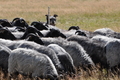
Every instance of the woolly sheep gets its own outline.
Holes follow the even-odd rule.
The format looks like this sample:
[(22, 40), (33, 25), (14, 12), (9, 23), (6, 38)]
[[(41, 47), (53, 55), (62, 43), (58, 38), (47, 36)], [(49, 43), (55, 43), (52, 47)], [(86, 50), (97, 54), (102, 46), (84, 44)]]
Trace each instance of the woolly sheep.
[(53, 62), (54, 64), (58, 71), (59, 69), (60, 71), (64, 69), (63, 68), (55, 52), (52, 50), (44, 46), (38, 44), (34, 42), (27, 41), (23, 40), (14, 41), (2, 39), (0, 39), (0, 44), (6, 45), (8, 47), (12, 50), (16, 49), (17, 48), (25, 48), (32, 49), (44, 54), (48, 55)]
[(47, 46), (49, 48), (54, 50), (58, 57), (65, 70), (65, 72), (69, 73), (67, 74), (71, 73), (69, 74), (75, 74), (75, 66), (74, 66), (72, 57), (69, 55), (70, 54), (66, 52), (63, 48), (56, 44), (51, 44)]
[(113, 68), (115, 66), (119, 64), (119, 57), (118, 59), (119, 55), (119, 46), (120, 40), (115, 38), (104, 36), (102, 36), (98, 35), (100, 36), (95, 36), (91, 39), (93, 40), (100, 43), (101, 44), (103, 44), (105, 49), (106, 56), (107, 62), (109, 66), (109, 68)]
[(83, 47), (76, 42), (70, 41), (65, 40), (61, 38), (41, 38), (41, 39), (46, 46), (50, 44), (56, 44), (60, 46), (66, 50), (66, 52), (68, 52), (71, 56), (73, 60), (73, 62), (75, 66), (75, 67), (79, 68), (77, 67), (83, 67), (81, 66), (87, 67), (88, 65), (91, 66), (89, 65), (94, 65), (94, 64), (90, 57), (83, 48)]
[(92, 38), (90, 39), (93, 40), (95, 42), (96, 42), (100, 43), (104, 45), (108, 42), (114, 40), (120, 40), (115, 38), (105, 36), (99, 35), (97, 35)]
[(106, 60), (104, 47), (101, 43), (97, 43), (88, 38), (83, 36), (79, 36), (75, 35), (76, 36), (72, 36), (66, 39), (69, 41), (75, 41), (79, 43), (85, 50), (88, 55), (89, 53), (89, 55), (92, 59), (95, 64), (96, 64), (100, 63), (101, 67), (107, 67), (107, 60)]
[(106, 35), (116, 32), (109, 28), (100, 28), (102, 29), (98, 29), (93, 32), (101, 35)]
[(7, 47), (4, 45), (0, 44), (0, 67), (1, 67), (4, 74), (4, 78), (5, 77), (7, 76), (8, 68), (8, 58), (11, 53), (11, 50)]
[(105, 47), (106, 49), (106, 57), (109, 64), (109, 67), (112, 68), (120, 64), (120, 40), (113, 40), (111, 41), (106, 43)]
[(10, 55), (8, 61), (8, 71), (11, 76), (12, 76), (17, 72), (23, 75), (32, 76), (32, 78), (38, 78), (36, 77), (45, 78), (50, 78), (50, 80), (56, 80), (58, 78), (58, 74), (54, 65), (49, 57), (45, 55), (34, 50), (19, 48), (14, 50), (13, 50)]

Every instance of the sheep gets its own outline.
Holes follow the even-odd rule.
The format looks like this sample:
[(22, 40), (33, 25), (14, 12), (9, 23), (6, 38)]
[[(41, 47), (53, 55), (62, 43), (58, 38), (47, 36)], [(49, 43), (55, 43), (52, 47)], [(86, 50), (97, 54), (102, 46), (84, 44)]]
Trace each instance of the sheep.
[(0, 28), (0, 38), (8, 39), (13, 40), (21, 39), (25, 39), (25, 38), (29, 33), (33, 33), (39, 36), (43, 37), (43, 34), (36, 29), (37, 28), (31, 27), (27, 27), (25, 32), (18, 32), (20, 31), (15, 32), (11, 32), (9, 29), (5, 28)]
[(44, 45), (46, 45), (46, 46), (50, 44), (57, 44), (66, 50), (66, 52), (68, 52), (71, 56), (73, 60), (73, 62), (76, 68), (83, 67), (87, 67), (92, 65), (93, 67), (94, 65), (94, 64), (90, 57), (83, 48), (83, 47), (76, 42), (70, 41), (64, 40), (66, 39), (58, 38), (41, 38), (42, 42), (43, 40)]
[(73, 65), (73, 60), (69, 53), (66, 52), (63, 48), (56, 44), (51, 44), (47, 46), (49, 48), (54, 50), (58, 57), (65, 70), (66, 73), (67, 71), (67, 74), (71, 74), (69, 75), (74, 74), (76, 73), (74, 63)]
[(69, 37), (76, 34), (76, 31), (80, 29), (79, 26), (73, 26), (69, 27), (70, 28), (66, 31), (62, 31), (63, 34), (67, 37)]
[(10, 77), (16, 78), (14, 77), (16, 77), (16, 73), (19, 73), (26, 76), (31, 76), (33, 78), (37, 78), (39, 77), (43, 79), (43, 78), (52, 80), (56, 80), (58, 78), (58, 74), (56, 69), (50, 58), (46, 55), (38, 52), (37, 51), (23, 48), (16, 48), (18, 49), (13, 50), (10, 55), (8, 61), (8, 71), (10, 75)]
[(67, 38), (74, 35), (77, 35), (89, 37), (92, 35), (92, 32), (87, 31), (83, 30), (80, 29), (79, 26), (72, 26), (67, 30), (69, 31), (62, 31), (62, 32)]
[(101, 35), (97, 35), (91, 38), (91, 40), (93, 40), (95, 42), (100, 43), (104, 46), (107, 42), (114, 40), (120, 40), (112, 37), (109, 37)]
[(87, 36), (85, 32), (80, 30), (77, 30), (75, 33), (77, 35), (84, 36), (88, 37)]
[(68, 31), (71, 30), (79, 30), (80, 29), (79, 26), (72, 26), (70, 27), (69, 27)]
[(30, 24), (30, 25), (36, 28), (41, 31), (42, 30), (48, 30), (48, 29), (42, 22), (34, 21)]
[(103, 29), (98, 29), (93, 32), (93, 33), (106, 36), (115, 38), (120, 39), (120, 33), (118, 32), (116, 32), (109, 28), (101, 28)]
[(29, 27), (29, 26), (26, 21), (22, 18), (14, 18), (11, 23), (13, 27), (14, 26), (26, 28)]
[(108, 37), (112, 37), (118, 39), (120, 39), (120, 33), (118, 32), (114, 32), (106, 35)]
[(98, 29), (93, 32), (91, 31), (80, 30), (85, 33), (87, 37), (91, 38), (97, 35), (109, 36), (113, 36), (110, 34), (114, 34), (116, 32), (109, 28), (100, 28), (102, 29)]
[(107, 28), (100, 28), (102, 29), (98, 29), (94, 31), (94, 33), (102, 35), (105, 35), (103, 36), (116, 32), (112, 30), (113, 29)]
[(108, 68), (107, 64), (108, 66), (107, 61), (105, 55), (105, 51), (104, 46), (100, 43), (95, 42), (88, 38), (87, 37), (74, 35), (75, 36), (72, 36), (66, 39), (69, 41), (75, 41), (79, 43), (85, 50), (88, 55), (89, 53), (89, 55), (92, 59), (95, 64), (98, 64), (99, 63), (102, 69), (103, 68)]
[(11, 23), (6, 19), (0, 19), (0, 24), (4, 27), (13, 27)]
[(120, 63), (120, 58), (119, 60), (120, 54), (119, 56), (120, 51), (119, 47), (120, 49), (120, 40), (113, 40), (108, 42), (107, 42), (105, 46), (106, 52), (106, 57), (109, 64), (109, 67), (112, 68), (119, 65)]
[(8, 69), (8, 60), (9, 56), (11, 53), (11, 51), (7, 46), (0, 44), (0, 67), (1, 67), (4, 74), (4, 77), (7, 77)]
[(6, 39), (15, 40), (16, 38), (8, 29), (4, 28), (0, 28), (0, 38)]
[(58, 71), (62, 72), (60, 71), (64, 70), (63, 67), (60, 62), (55, 52), (52, 50), (46, 47), (47, 46), (40, 45), (34, 42), (22, 40), (14, 41), (8, 40), (0, 39), (0, 44), (6, 45), (6, 46), (12, 50), (13, 50), (17, 48), (25, 48), (32, 49), (44, 54), (48, 55), (53, 62)]
[(43, 37), (43, 34), (36, 29), (35, 27), (30, 26), (26, 28), (25, 32), (21, 32), (17, 31), (18, 32), (12, 32), (12, 33), (16, 38), (17, 39), (25, 39), (28, 34), (33, 33), (39, 36)]
[(44, 45), (44, 44), (40, 38), (40, 37), (32, 33), (30, 33), (26, 36), (25, 40), (29, 41), (33, 41), (37, 43), (37, 44)]
[(95, 36), (91, 39), (93, 40), (100, 43), (101, 45), (102, 43), (105, 49), (105, 52), (107, 61), (109, 68), (115, 68), (113, 67), (119, 64), (119, 63), (118, 59), (119, 60), (118, 56), (119, 58), (118, 52), (119, 54), (119, 44), (120, 40), (115, 38), (104, 36), (103, 36), (97, 35), (99, 36)]
[(45, 37), (59, 37), (66, 38), (66, 36), (58, 30), (53, 28), (54, 29), (44, 30), (40, 31), (44, 36)]

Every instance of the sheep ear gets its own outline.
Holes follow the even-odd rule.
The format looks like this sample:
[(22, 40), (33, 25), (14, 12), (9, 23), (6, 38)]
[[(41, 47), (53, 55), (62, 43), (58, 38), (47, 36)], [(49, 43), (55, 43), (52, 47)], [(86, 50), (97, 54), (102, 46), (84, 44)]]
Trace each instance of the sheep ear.
[(58, 15), (56, 14), (54, 14), (54, 17), (58, 17)]

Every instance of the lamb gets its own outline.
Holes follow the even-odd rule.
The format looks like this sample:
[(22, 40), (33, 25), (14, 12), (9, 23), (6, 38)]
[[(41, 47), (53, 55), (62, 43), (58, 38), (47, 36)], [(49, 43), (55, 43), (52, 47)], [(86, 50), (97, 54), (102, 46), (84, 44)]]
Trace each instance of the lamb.
[(73, 65), (73, 60), (69, 53), (66, 52), (63, 48), (56, 44), (51, 44), (47, 46), (49, 48), (54, 50), (58, 57), (65, 70), (66, 73), (67, 71), (67, 74), (71, 74), (69, 75), (74, 74), (76, 73), (74, 63)]
[(57, 56), (54, 51), (50, 49), (45, 46), (40, 45), (34, 42), (22, 40), (14, 41), (2, 39), (0, 39), (0, 44), (6, 45), (8, 47), (12, 50), (16, 49), (17, 48), (25, 48), (32, 49), (44, 54), (48, 55), (53, 62), (58, 71), (62, 71), (63, 69), (63, 67), (60, 62)]
[(8, 61), (8, 71), (10, 75), (10, 77), (12, 77), (16, 76), (15, 73), (17, 73), (17, 72), (21, 74), (26, 76), (30, 76), (31, 74), (32, 78), (37, 78), (39, 77), (42, 78), (46, 78), (52, 80), (56, 80), (58, 78), (58, 74), (56, 69), (50, 58), (46, 55), (38, 52), (37, 51), (23, 48), (18, 48), (14, 50), (13, 50), (10, 55)]
[(66, 39), (58, 38), (41, 38), (41, 39), (46, 46), (50, 44), (57, 44), (66, 50), (66, 52), (68, 52), (71, 56), (73, 60), (73, 62), (76, 68), (83, 67), (87, 67), (92, 65), (93, 67), (94, 65), (94, 64), (90, 57), (83, 48), (83, 47), (76, 42), (70, 41), (64, 40)]

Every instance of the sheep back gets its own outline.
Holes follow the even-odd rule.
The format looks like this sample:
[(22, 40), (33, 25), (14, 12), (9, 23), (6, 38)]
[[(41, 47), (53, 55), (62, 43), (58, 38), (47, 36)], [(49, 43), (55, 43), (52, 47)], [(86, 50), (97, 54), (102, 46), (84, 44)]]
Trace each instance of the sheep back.
[(16, 72), (20, 72), (19, 73), (24, 75), (28, 75), (32, 74), (32, 77), (40, 77), (47, 78), (48, 75), (51, 75), (53, 77), (57, 77), (58, 75), (58, 74), (55, 67), (54, 66), (54, 65), (49, 57), (45, 55), (34, 50), (19, 48), (14, 50), (13, 50), (9, 57), (8, 62), (9, 62), (8, 67), (8, 71), (11, 75), (12, 74)]
[(72, 57), (71, 57), (69, 53), (66, 52), (63, 48), (56, 44), (51, 44), (47, 46), (49, 48), (54, 50), (58, 57), (65, 70), (65, 72), (72, 73), (76, 74), (74, 73), (76, 73), (75, 68)]
[(68, 52), (71, 56), (73, 60), (74, 64), (77, 68), (81, 66), (83, 66), (94, 65), (94, 64), (90, 57), (83, 48), (83, 47), (76, 42), (72, 41), (68, 41), (61, 38), (41, 38), (41, 39), (45, 45), (48, 45), (52, 43), (53, 44), (57, 44), (66, 50), (66, 52)]

